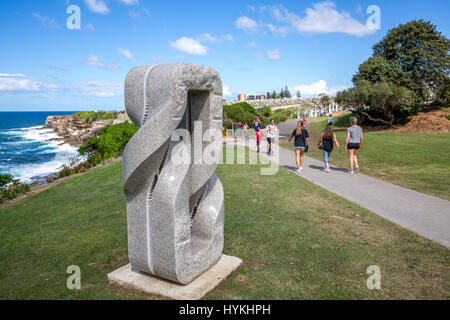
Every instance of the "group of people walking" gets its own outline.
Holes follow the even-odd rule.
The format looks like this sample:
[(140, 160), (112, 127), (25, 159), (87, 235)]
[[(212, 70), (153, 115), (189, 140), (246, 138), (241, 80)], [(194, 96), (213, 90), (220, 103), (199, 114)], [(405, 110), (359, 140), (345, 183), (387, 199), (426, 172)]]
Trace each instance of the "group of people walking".
[[(350, 126), (347, 130), (347, 134), (345, 144), (345, 149), (349, 155), (349, 164), (350, 168), (348, 172), (354, 175), (354, 169), (359, 170), (357, 155), (357, 151), (361, 149), (363, 141), (363, 130), (358, 124), (358, 119), (353, 117), (350, 120)], [(297, 172), (302, 172), (303, 170), (304, 153), (307, 152), (310, 144), (309, 134), (306, 128), (304, 128), (305, 121), (300, 121), (297, 123), (297, 127), (292, 133), (289, 142), (294, 138), (294, 147), (296, 155)], [(335, 144), (341, 153), (341, 148), (332, 127), (332, 118), (328, 123), (321, 135), (318, 142), (318, 148), (323, 151), (324, 161), (325, 165), (323, 170), (327, 173), (330, 172), (330, 162), (331, 154)]]
[[(350, 126), (347, 130), (347, 134), (345, 144), (345, 151), (347, 151), (349, 156), (349, 173), (354, 175), (354, 169), (359, 170), (359, 166), (357, 156), (357, 152), (362, 148), (363, 138), (363, 130), (358, 124), (358, 118), (351, 117), (350, 120)], [(304, 153), (308, 152), (310, 144), (310, 138), (308, 130), (306, 128), (306, 119), (298, 122), (289, 139), (289, 143), (294, 139), (294, 147), (296, 158), (296, 172), (303, 172)], [(324, 164), (323, 172), (330, 173), (330, 159), (335, 144), (341, 153), (341, 148), (332, 127), (333, 122), (331, 114), (328, 123), (324, 130), (321, 134), (318, 143), (318, 148), (323, 151), (324, 160)], [(260, 146), (263, 136), (267, 136), (268, 148), (267, 155), (273, 155), (273, 144), (278, 134), (278, 129), (273, 119), (267, 127), (264, 134), (261, 129), (261, 121), (257, 116), (252, 124), (255, 131), (257, 147), (257, 152), (260, 153)], [(244, 124), (244, 133), (247, 134), (248, 125)]]

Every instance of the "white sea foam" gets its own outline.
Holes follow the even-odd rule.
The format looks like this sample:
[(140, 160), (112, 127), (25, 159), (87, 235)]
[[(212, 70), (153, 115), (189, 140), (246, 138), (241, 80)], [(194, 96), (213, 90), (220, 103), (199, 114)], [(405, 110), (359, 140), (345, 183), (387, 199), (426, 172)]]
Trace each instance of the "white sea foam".
[[(30, 142), (40, 142), (42, 145), (31, 150), (35, 152), (40, 153), (53, 153), (55, 154), (52, 159), (46, 162), (15, 165), (8, 168), (8, 172), (18, 179), (24, 182), (31, 182), (33, 177), (49, 175), (58, 171), (64, 164), (68, 164), (70, 160), (78, 155), (78, 148), (69, 144), (58, 141), (48, 141), (51, 139), (61, 138), (53, 129), (44, 129), (39, 126), (34, 126), (34, 127), (15, 129), (3, 132), (3, 134), (18, 136), (22, 137), (23, 140), (11, 143), (18, 143), (22, 144)], [(28, 149), (23, 149), (23, 151), (31, 151)], [(20, 151), (15, 154), (22, 154)]]

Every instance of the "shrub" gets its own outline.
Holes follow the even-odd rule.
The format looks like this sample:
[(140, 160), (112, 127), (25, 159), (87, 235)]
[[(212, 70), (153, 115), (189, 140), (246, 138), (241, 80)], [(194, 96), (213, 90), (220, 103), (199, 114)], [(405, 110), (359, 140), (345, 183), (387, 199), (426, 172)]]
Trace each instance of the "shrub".
[(133, 135), (137, 132), (137, 128), (135, 125), (127, 123), (122, 123), (101, 129), (97, 137), (91, 137), (83, 146), (79, 148), (79, 153), (82, 155), (87, 155), (89, 164), (95, 165), (105, 160), (121, 155), (126, 145)]
[(0, 203), (3, 203), (7, 199), (13, 199), (22, 194), (26, 193), (30, 190), (31, 186), (29, 184), (23, 183), (18, 180), (13, 178), (13, 176), (7, 174), (5, 175), (0, 175)]
[(103, 120), (115, 119), (118, 113), (114, 112), (107, 112), (101, 111), (97, 112), (93, 111), (82, 111), (76, 113), (71, 116), (78, 119), (83, 119), (86, 123), (90, 124), (96, 121)]

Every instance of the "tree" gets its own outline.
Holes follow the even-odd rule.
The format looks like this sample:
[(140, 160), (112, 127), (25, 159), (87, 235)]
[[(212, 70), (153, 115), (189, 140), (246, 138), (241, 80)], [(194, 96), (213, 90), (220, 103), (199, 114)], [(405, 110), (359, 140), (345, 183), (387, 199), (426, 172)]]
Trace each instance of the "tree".
[(301, 98), (301, 92), (298, 90), (297, 89), (296, 96), (299, 98)]
[(275, 90), (273, 90), (272, 95), (272, 99), (276, 99), (277, 98), (277, 94), (276, 94)]
[(291, 98), (291, 94), (287, 86), (286, 86), (284, 90), (284, 94), (286, 98)]
[(404, 72), (411, 81), (411, 85), (416, 101), (419, 102), (429, 97), (430, 90), (438, 95), (443, 95), (436, 91), (445, 89), (444, 81), (449, 74), (450, 64), (450, 58), (448, 53), (450, 50), (450, 40), (437, 31), (435, 26), (429, 22), (421, 20), (414, 20), (390, 30), (386, 36), (378, 43), (373, 46), (373, 56), (383, 57), (387, 60), (392, 62), (400, 69)]
[(353, 107), (364, 117), (374, 122), (382, 123), (386, 125), (391, 126), (401, 119), (398, 115), (409, 114), (413, 105), (413, 92), (407, 88), (393, 85), (389, 83), (383, 82), (373, 84), (366, 80), (361, 80), (356, 87), (343, 91), (337, 93), (336, 100), (338, 103)]
[(320, 99), (320, 101), (324, 106), (328, 106), (331, 102), (331, 98), (327, 95), (322, 95)]
[(270, 99), (271, 97), (271, 96), (270, 92), (267, 92), (266, 95), (266, 99)]
[(280, 93), (279, 95), (282, 100), (285, 96), (284, 90), (282, 89), (281, 88)]
[(358, 71), (352, 78), (352, 81), (356, 86), (359, 81), (363, 80), (367, 80), (373, 84), (384, 82), (399, 86), (404, 86), (412, 89), (412, 83), (405, 72), (401, 69), (396, 66), (394, 62), (388, 60), (383, 57), (376, 56), (370, 58), (359, 66)]

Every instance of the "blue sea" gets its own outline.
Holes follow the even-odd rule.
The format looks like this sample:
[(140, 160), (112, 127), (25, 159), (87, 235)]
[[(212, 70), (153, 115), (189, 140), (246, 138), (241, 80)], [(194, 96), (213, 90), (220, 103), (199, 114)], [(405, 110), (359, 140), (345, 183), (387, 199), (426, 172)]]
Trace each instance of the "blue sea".
[(0, 174), (10, 174), (24, 182), (31, 182), (37, 180), (41, 177), (57, 172), (62, 165), (68, 163), (69, 159), (77, 155), (77, 147), (67, 144), (62, 141), (51, 141), (49, 139), (60, 138), (54, 130), (42, 128), (48, 115), (57, 115), (72, 114), (75, 112), (52, 112), (0, 112)]

